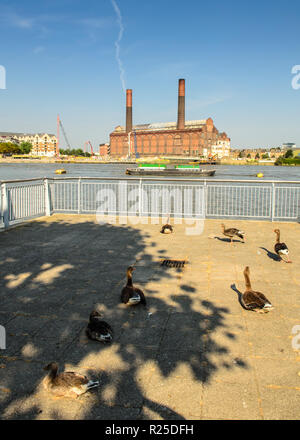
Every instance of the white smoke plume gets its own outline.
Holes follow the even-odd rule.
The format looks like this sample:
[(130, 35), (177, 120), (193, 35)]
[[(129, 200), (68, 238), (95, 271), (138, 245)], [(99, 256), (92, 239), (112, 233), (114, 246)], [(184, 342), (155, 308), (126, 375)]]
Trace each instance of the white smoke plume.
[(120, 73), (120, 79), (122, 86), (124, 94), (126, 89), (125, 84), (125, 70), (124, 70), (122, 62), (120, 58), (120, 44), (123, 35), (124, 29), (121, 12), (115, 0), (111, 0), (112, 5), (116, 13), (117, 17), (117, 21), (119, 25), (119, 32), (117, 40), (115, 41), (116, 53), (116, 60), (118, 64)]

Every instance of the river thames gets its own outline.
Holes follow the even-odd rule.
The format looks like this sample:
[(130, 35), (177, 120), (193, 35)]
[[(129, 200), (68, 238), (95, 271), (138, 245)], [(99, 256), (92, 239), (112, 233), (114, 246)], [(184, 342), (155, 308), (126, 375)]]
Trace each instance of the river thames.
[[(55, 174), (55, 170), (59, 168), (64, 168), (67, 173), (62, 176), (75, 177), (101, 177), (128, 178), (129, 176), (125, 174), (126, 169), (136, 166), (132, 164), (69, 164), (48, 163), (46, 164), (25, 163), (13, 164), (9, 163), (5, 164), (3, 162), (0, 166), (0, 180), (26, 179), (30, 178), (49, 177), (59, 177)], [(264, 177), (260, 180), (300, 180), (300, 167), (292, 167), (235, 165), (229, 165), (205, 166), (201, 168), (216, 169), (215, 176), (206, 178), (209, 180), (220, 179), (247, 180), (257, 179), (256, 174), (263, 173)]]

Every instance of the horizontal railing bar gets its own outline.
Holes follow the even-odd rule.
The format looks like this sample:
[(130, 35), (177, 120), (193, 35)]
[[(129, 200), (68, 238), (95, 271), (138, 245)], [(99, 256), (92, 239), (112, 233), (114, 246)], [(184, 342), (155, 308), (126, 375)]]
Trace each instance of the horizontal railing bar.
[(262, 184), (266, 183), (285, 184), (296, 184), (300, 185), (300, 181), (272, 180), (254, 180), (242, 179), (238, 180), (230, 179), (215, 179), (211, 180), (194, 178), (195, 179), (187, 179), (163, 178), (163, 179), (155, 177), (152, 178), (138, 177), (129, 178), (127, 177), (122, 178), (118, 177), (74, 177), (46, 177), (27, 179), (5, 180), (0, 180), (0, 184), (13, 183), (27, 182), (34, 181), (42, 181), (46, 179), (54, 181), (80, 180), (85, 180), (124, 181), (136, 181), (167, 182), (172, 182), (176, 181), (177, 183), (184, 182), (200, 182), (213, 183), (217, 182), (246, 183), (257, 183)]
[[(267, 180), (263, 181), (259, 180), (247, 180), (217, 179), (212, 180), (202, 179), (182, 179), (166, 178), (162, 179), (154, 177), (155, 178), (131, 178), (123, 177), (125, 178), (113, 177), (80, 177), (81, 181), (82, 180), (105, 180), (112, 181), (110, 180), (117, 181), (134, 181), (132, 180), (138, 181), (142, 180), (143, 181), (149, 181), (170, 182), (175, 181), (179, 183), (182, 182), (205, 182), (209, 183), (220, 182), (238, 182), (243, 183), (241, 182), (256, 183), (286, 183), (291, 184), (293, 183), (300, 184), (300, 180), (298, 181)], [(64, 177), (62, 178), (52, 177), (48, 180), (78, 180), (79, 177)]]
[(15, 183), (29, 182), (34, 181), (42, 181), (48, 178), (42, 177), (40, 178), (23, 179), (7, 180), (0, 180), (0, 184)]

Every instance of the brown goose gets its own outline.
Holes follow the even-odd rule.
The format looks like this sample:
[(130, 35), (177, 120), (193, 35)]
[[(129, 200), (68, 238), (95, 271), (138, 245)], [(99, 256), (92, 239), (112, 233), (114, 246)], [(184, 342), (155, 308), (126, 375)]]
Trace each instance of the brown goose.
[(167, 219), (167, 220), (166, 224), (163, 225), (161, 230), (160, 232), (164, 234), (168, 234), (173, 233), (173, 228), (171, 224), (169, 223), (170, 219), (170, 214)]
[(250, 270), (248, 266), (244, 270), (244, 275), (245, 279), (246, 289), (244, 293), (241, 298), (241, 302), (246, 309), (254, 311), (267, 312), (273, 307), (269, 300), (265, 296), (265, 295), (259, 292), (252, 290), (250, 280)]
[(225, 229), (225, 226), (222, 222), (221, 226), (223, 235), (230, 238), (231, 243), (232, 245), (233, 237), (236, 236), (240, 238), (245, 242), (244, 237), (245, 232), (235, 228), (229, 228)]
[(58, 373), (58, 365), (56, 362), (52, 362), (43, 369), (50, 372), (43, 380), (43, 384), (47, 391), (48, 391), (56, 396), (77, 397), (82, 394), (91, 389), (99, 386), (99, 381), (90, 381), (87, 377), (77, 373), (73, 372), (68, 372)]
[(140, 303), (144, 305), (146, 305), (146, 300), (144, 294), (142, 290), (133, 286), (132, 277), (132, 272), (136, 269), (132, 266), (127, 267), (127, 283), (125, 287), (123, 287), (121, 294), (121, 301), (126, 304), (131, 305), (136, 305)]
[(102, 320), (101, 319), (101, 315), (98, 311), (93, 310), (90, 315), (89, 322), (86, 329), (86, 333), (89, 339), (94, 340), (105, 343), (108, 343), (112, 341), (113, 337), (113, 331), (110, 325), (106, 322)]
[(285, 260), (283, 257), (284, 255), (288, 256), (289, 252), (288, 248), (286, 244), (282, 242), (281, 244), (280, 239), (280, 231), (279, 229), (275, 229), (274, 231), (276, 234), (276, 243), (274, 247), (276, 254), (280, 256), (281, 260), (285, 261), (287, 263), (292, 263), (292, 261), (288, 259), (289, 260)]

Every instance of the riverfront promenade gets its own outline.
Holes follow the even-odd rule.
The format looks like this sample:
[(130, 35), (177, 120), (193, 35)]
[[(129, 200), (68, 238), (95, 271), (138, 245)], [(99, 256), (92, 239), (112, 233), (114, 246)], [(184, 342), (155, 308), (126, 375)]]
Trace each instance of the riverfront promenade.
[[(221, 220), (205, 220), (203, 234), (186, 236), (186, 225), (175, 225), (175, 233), (170, 235), (159, 234), (160, 225), (98, 225), (95, 216), (57, 215), (44, 217), (0, 234), (0, 324), (6, 328), (6, 350), (0, 350), (0, 419), (180, 419), (300, 419), (300, 350), (293, 349), (296, 339), (291, 330), (300, 323), (300, 236), (298, 223), (280, 223), (224, 220), (226, 227), (237, 227), (246, 231), (246, 244), (235, 241), (232, 247), (221, 234)], [(77, 371), (100, 381), (100, 387), (74, 400), (65, 398), (53, 399), (40, 386), (45, 373), (42, 368), (51, 361), (59, 362), (61, 370)], [(238, 291), (244, 292), (243, 268), (250, 266), (250, 276), (253, 289), (263, 292), (276, 308), (267, 314), (257, 314), (243, 309), (238, 300)], [(98, 308), (114, 330), (115, 337), (111, 346), (87, 340), (84, 332), (90, 311)], [(135, 263), (134, 284), (141, 286), (147, 298), (147, 307), (127, 308), (119, 303), (127, 265)], [(273, 251), (276, 227), (280, 227), (282, 240), (288, 244), (292, 265), (276, 261)], [(168, 268), (159, 265), (160, 257), (189, 260), (184, 269)]]

